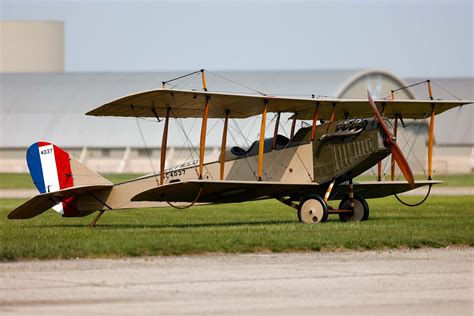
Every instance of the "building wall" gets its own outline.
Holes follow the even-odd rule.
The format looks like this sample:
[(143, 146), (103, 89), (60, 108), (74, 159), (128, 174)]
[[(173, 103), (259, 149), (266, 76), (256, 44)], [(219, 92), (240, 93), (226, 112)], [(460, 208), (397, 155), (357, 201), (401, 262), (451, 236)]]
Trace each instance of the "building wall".
[(0, 21), (0, 72), (6, 73), (45, 72), (64, 72), (64, 22), (6, 21)]
[[(159, 172), (160, 164), (160, 154), (161, 148), (138, 148), (126, 147), (108, 148), (86, 147), (66, 147), (62, 149), (67, 151), (70, 155), (78, 159), (89, 168), (99, 173), (125, 173), (146, 174)], [(27, 148), (0, 148), (0, 173), (28, 173), (28, 168), (25, 156)], [(185, 147), (169, 147), (167, 150), (167, 155), (165, 163), (165, 168), (170, 168), (186, 162), (191, 162), (198, 159), (199, 153), (195, 150)], [(205, 152), (205, 163), (217, 161), (220, 153), (220, 148), (216, 147), (206, 147)]]
[[(122, 172), (151, 173), (159, 165), (162, 124), (153, 119), (143, 120), (89, 117), (83, 114), (95, 107), (127, 94), (156, 87), (162, 79), (177, 77), (180, 73), (64, 73), (0, 74), (0, 129), (0, 172), (28, 172), (24, 156), (27, 146), (38, 140), (54, 142), (59, 146), (72, 151), (73, 155), (83, 161), (91, 168), (100, 172)], [(370, 89), (372, 94), (381, 97), (388, 95), (391, 91), (407, 84), (386, 71), (371, 70), (367, 71), (295, 71), (229, 72), (222, 75), (264, 91), (289, 92), (306, 95), (311, 92), (338, 97), (366, 97), (366, 88)], [(467, 106), (461, 109), (453, 109), (436, 117), (435, 132), (435, 144), (447, 145), (444, 140), (452, 141), (449, 148), (434, 147), (434, 169), (436, 174), (470, 172), (474, 167), (474, 152), (472, 144), (472, 126), (469, 114), (474, 106)], [(427, 126), (425, 121), (420, 120), (416, 123), (407, 122), (407, 128), (399, 127), (398, 139), (414, 172), (420, 174), (426, 173), (427, 141)], [(170, 124), (170, 136), (167, 164), (189, 159), (191, 148), (182, 148), (199, 142), (199, 121), (181, 120), (189, 140), (185, 140), (176, 122), (172, 120)], [(234, 128), (229, 134), (228, 146), (237, 145), (247, 149), (258, 136), (259, 131), (258, 116), (240, 124), (241, 132)], [(217, 159), (221, 138), (222, 120), (211, 121), (206, 144), (209, 148), (206, 152), (206, 162)], [(470, 99), (472, 79), (445, 79), (439, 84), (464, 99)], [(208, 85), (217, 91), (234, 91), (235, 84), (209, 76)], [(280, 134), (288, 135), (291, 121), (282, 114)], [(274, 114), (269, 114), (267, 118), (267, 138), (272, 135)], [(416, 98), (426, 98), (426, 85), (409, 90), (418, 93)], [(396, 94), (397, 98), (411, 98), (408, 89)], [(441, 98), (451, 98), (442, 94), (438, 86), (433, 86), (434, 93)], [(387, 158), (383, 163), (385, 175), (389, 174), (390, 162)], [(150, 158), (145, 151), (144, 142), (150, 150)], [(142, 140), (137, 127), (137, 122), (144, 136)], [(454, 132), (467, 130), (459, 135)], [(376, 172), (375, 168), (367, 174)], [(458, 146), (466, 142), (467, 146)]]

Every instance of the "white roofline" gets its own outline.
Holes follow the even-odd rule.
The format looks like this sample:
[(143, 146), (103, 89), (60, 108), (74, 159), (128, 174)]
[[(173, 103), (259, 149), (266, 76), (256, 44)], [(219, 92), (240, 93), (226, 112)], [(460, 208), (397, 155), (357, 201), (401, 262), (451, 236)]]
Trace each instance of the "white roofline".
[[(366, 69), (368, 70), (363, 70), (356, 73), (350, 76), (340, 87), (336, 94), (335, 93), (336, 98), (342, 98), (342, 96), (352, 85), (365, 76), (374, 74), (378, 74), (389, 77), (399, 84), (401, 88), (409, 85), (408, 84), (391, 72), (386, 70), (380, 69)], [(411, 92), (409, 88), (407, 88), (406, 91), (408, 95), (411, 99), (416, 99), (415, 95)]]

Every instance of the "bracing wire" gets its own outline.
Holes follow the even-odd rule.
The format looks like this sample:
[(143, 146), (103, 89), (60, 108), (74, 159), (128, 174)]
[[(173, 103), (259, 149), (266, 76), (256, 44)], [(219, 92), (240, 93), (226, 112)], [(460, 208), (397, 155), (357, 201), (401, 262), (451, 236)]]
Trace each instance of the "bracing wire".
[[(181, 150), (183, 151), (180, 151), (176, 159), (177, 162), (179, 162), (183, 160), (183, 155), (189, 154), (190, 153), (186, 150), (187, 151)], [(193, 120), (191, 127), (188, 133), (185, 133), (185, 135), (188, 134), (192, 134), (196, 121), (197, 120)], [(183, 144), (186, 145), (186, 141), (184, 136), (181, 133), (181, 129), (178, 129), (179, 134), (181, 137), (183, 141)], [(192, 151), (191, 154), (188, 156), (185, 156), (184, 161), (188, 160), (188, 159), (190, 155), (190, 159), (193, 160), (194, 158), (192, 155)], [(184, 146), (183, 148), (185, 148)]]
[[(243, 140), (246, 144), (246, 148), (251, 146), (249, 137), (254, 127), (257, 120), (257, 116), (256, 118), (255, 115), (251, 126), (247, 135), (244, 135), (244, 134), (242, 130), (234, 118), (230, 121), (237, 127), (232, 129), (237, 129), (237, 133)], [(256, 179), (257, 177), (257, 172), (252, 166), (249, 159), (245, 159), (250, 170), (252, 170), (252, 171), (254, 175)], [(238, 143), (232, 133), (231, 131), (230, 134), (231, 136), (234, 140), (234, 142)], [(246, 153), (246, 158), (252, 157), (253, 156), (249, 156), (247, 152)], [(257, 160), (257, 156), (254, 156), (254, 159)], [(254, 114), (255, 114), (259, 111), (255, 110)]]
[(230, 82), (241, 87), (249, 90), (259, 94), (265, 96), (266, 94), (250, 87), (240, 83), (236, 81), (218, 74), (210, 71), (208, 70), (205, 72), (213, 75), (217, 77)]
[[(404, 137), (406, 140), (402, 147), (401, 148), (403, 152), (408, 146), (408, 152), (406, 155), (406, 159), (409, 159), (411, 155), (414, 151), (414, 147), (416, 142), (416, 138), (420, 136), (421, 127), (423, 126), (422, 122), (413, 121), (410, 125), (416, 123), (417, 124), (417, 128), (414, 134), (415, 135), (408, 135), (407, 137), (407, 134), (404, 129), (399, 129), (399, 132), (404, 135)], [(415, 155), (414, 156), (414, 157), (417, 163), (426, 176), (426, 172), (423, 166)], [(398, 179), (400, 178), (400, 174), (399, 172), (396, 178)], [(408, 125), (406, 125), (405, 129)]]
[(190, 83), (194, 80), (199, 76), (199, 72), (193, 73), (195, 74), (184, 79), (179, 81), (170, 87), (170, 89), (180, 88), (181, 89), (185, 89), (189, 83)]
[(429, 188), (426, 195), (425, 196), (420, 202), (413, 204), (411, 204), (407, 203), (400, 199), (400, 197), (395, 193), (394, 195), (397, 200), (402, 204), (409, 207), (413, 207), (418, 206), (422, 204), (426, 201), (430, 194), (432, 186), (432, 184), (429, 184)]
[(449, 91), (441, 86), (432, 81), (431, 84), (432, 84), (442, 90), (455, 98), (459, 100), (463, 100), (462, 99)]
[(165, 86), (165, 85), (170, 83), (171, 82), (185, 78), (191, 76), (195, 74), (203, 72), (201, 71), (203, 70), (199, 70), (197, 71), (193, 71), (195, 72), (188, 73), (184, 75), (176, 77), (166, 81), (162, 81), (162, 85)]
[(396, 93), (402, 90), (403, 90), (420, 85), (426, 84), (429, 81), (427, 80), (423, 80), (425, 81), (416, 82), (416, 83), (401, 87), (400, 87), (396, 89), (387, 91), (381, 94), (382, 95), (386, 94), (384, 93), (389, 93), (386, 97), (382, 98), (382, 99), (386, 100), (391, 98), (392, 94), (392, 93)]
[(185, 206), (179, 206), (175, 205), (168, 201), (166, 201), (167, 204), (176, 209), (182, 210), (185, 209), (192, 207), (197, 202), (200, 197), (202, 193), (203, 188), (201, 187), (200, 187), (198, 192), (194, 200), (189, 204)]
[[(410, 204), (402, 200), (401, 199), (397, 194), (394, 194), (395, 198), (402, 204), (409, 207), (413, 207), (418, 206), (424, 203), (428, 198), (430, 194), (432, 186), (432, 184), (429, 184), (429, 187), (427, 192), (423, 199), (419, 202), (412, 204)], [(461, 100), (462, 99), (442, 87), (434, 82), (430, 82), (434, 85), (450, 95), (459, 100)], [(410, 147), (407, 157), (410, 156), (413, 151), (415, 141), (413, 141)], [(422, 125), (421, 121), (417, 123), (419, 124), (416, 134), (415, 132), (415, 137), (418, 136)], [(416, 155), (414, 156), (423, 171), (423, 172), (426, 177), (426, 173), (424, 168), (416, 157)], [(457, 113), (458, 116), (460, 111), (460, 109)], [(423, 82), (427, 82), (429, 81), (425, 81)], [(426, 115), (425, 118), (423, 119), (426, 119)]]
[[(131, 107), (134, 114), (135, 119), (136, 117), (136, 122), (143, 144), (145, 148), (145, 151), (151, 167), (153, 174), (157, 174), (156, 173), (151, 157), (151, 155), (147, 146), (143, 132), (139, 123), (139, 121), (135, 112), (134, 106), (132, 105)], [(159, 184), (159, 182), (157, 177), (156, 176), (154, 177), (157, 184), (158, 186)]]
[(416, 82), (416, 83), (405, 86), (392, 90), (390, 91), (396, 92), (410, 88), (416, 86), (420, 85), (425, 84), (429, 81), (427, 80), (422, 80), (424, 81)]

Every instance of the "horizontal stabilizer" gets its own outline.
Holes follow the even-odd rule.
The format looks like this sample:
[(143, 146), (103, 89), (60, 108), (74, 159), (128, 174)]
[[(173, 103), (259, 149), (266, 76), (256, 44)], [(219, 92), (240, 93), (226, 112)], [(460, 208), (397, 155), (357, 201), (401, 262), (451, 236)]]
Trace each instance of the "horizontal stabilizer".
[(79, 195), (87, 192), (96, 190), (110, 188), (114, 185), (87, 185), (85, 186), (81, 186), (71, 187), (63, 190), (47, 193), (41, 194), (33, 197), (9, 213), (8, 218), (11, 219), (29, 219), (41, 214), (47, 210), (51, 208), (65, 199), (69, 197)]
[(193, 181), (187, 181), (168, 184), (151, 189), (141, 193), (132, 198), (132, 201), (158, 201), (181, 202), (194, 202), (204, 203), (208, 202), (217, 203), (240, 202), (269, 197), (287, 196), (304, 191), (314, 191), (319, 185), (316, 183), (308, 183), (302, 184), (275, 182), (253, 181), (217, 181), (195, 180)]

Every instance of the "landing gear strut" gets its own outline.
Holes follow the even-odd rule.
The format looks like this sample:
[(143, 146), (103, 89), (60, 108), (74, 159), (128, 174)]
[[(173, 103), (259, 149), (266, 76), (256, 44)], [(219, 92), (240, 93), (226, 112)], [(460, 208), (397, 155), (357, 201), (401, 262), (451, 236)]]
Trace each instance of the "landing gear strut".
[(328, 205), (326, 201), (329, 200), (330, 196), (335, 180), (329, 185), (324, 199), (317, 195), (311, 195), (307, 196), (298, 204), (292, 201), (293, 199), (286, 197), (276, 198), (281, 202), (293, 208), (297, 209), (298, 218), (301, 223), (312, 224), (326, 222), (329, 214), (338, 214), (341, 221), (345, 222), (364, 221), (368, 220), (369, 214), (369, 208), (367, 202), (363, 197), (354, 195), (354, 188), (352, 180), (350, 178), (347, 193), (340, 203), (338, 208), (336, 209)]

